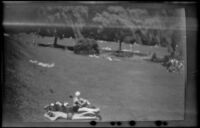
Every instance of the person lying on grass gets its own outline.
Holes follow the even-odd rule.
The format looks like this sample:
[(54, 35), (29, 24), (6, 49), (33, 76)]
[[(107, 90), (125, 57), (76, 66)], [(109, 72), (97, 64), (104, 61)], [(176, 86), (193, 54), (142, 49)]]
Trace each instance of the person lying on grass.
[(62, 119), (73, 120), (85, 120), (83, 119), (88, 120), (86, 119), (90, 120), (94, 120), (97, 119), (96, 115), (93, 115), (95, 114), (90, 112), (78, 113), (69, 113), (71, 112), (67, 113), (56, 111), (50, 111), (46, 113), (43, 115), (52, 121), (54, 121), (58, 119)]
[(70, 120), (77, 119), (93, 119), (97, 118), (95, 116), (99, 111), (99, 109), (98, 108), (94, 109), (90, 108), (84, 108), (86, 107), (81, 108), (77, 105), (75, 106), (71, 106), (66, 102), (63, 104), (62, 104), (59, 102), (54, 103), (56, 104), (52, 103), (48, 106), (44, 106), (46, 107), (44, 108), (47, 112), (43, 115), (53, 121), (58, 120), (56, 119), (62, 118)]
[(43, 108), (47, 111), (45, 112), (52, 111), (58, 111), (66, 113), (70, 111), (77, 112), (75, 113), (87, 112), (91, 112), (95, 113), (100, 111), (100, 109), (95, 107), (96, 106), (92, 106), (86, 107), (88, 106), (84, 107), (81, 107), (77, 104), (73, 104), (75, 105), (71, 106), (66, 102), (63, 104), (59, 102), (55, 102), (57, 103), (52, 103), (49, 105), (47, 105)]
[(100, 109), (95, 107), (96, 106), (92, 106), (88, 100), (81, 98), (80, 97), (80, 93), (78, 90), (73, 98), (72, 96), (70, 97), (74, 99), (73, 100), (73, 104), (71, 107), (66, 101), (63, 105), (62, 103), (58, 101), (55, 103), (51, 103), (51, 104), (44, 107), (45, 111), (46, 109), (45, 117), (52, 118), (49, 120), (56, 120), (58, 118), (65, 118), (69, 119), (73, 117), (74, 118), (86, 119), (90, 117), (84, 117), (88, 115), (94, 115), (98, 113), (99, 113)]

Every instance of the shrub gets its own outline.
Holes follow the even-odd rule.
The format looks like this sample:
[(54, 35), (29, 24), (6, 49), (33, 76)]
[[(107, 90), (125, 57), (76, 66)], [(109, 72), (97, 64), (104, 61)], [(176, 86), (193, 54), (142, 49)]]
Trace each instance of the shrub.
[(156, 61), (157, 60), (157, 56), (155, 52), (152, 54), (151, 61)]
[(111, 54), (117, 57), (132, 57), (133, 55), (133, 53), (132, 52), (122, 51), (116, 51)]
[(99, 54), (99, 47), (97, 42), (95, 42), (97, 41), (93, 39), (83, 38), (84, 39), (79, 39), (74, 47), (74, 53), (77, 54), (87, 55), (92, 54)]
[(162, 57), (158, 57), (156, 53), (154, 52), (152, 55), (150, 60), (153, 62), (159, 63), (163, 63), (162, 64), (167, 62), (168, 60), (167, 56)]

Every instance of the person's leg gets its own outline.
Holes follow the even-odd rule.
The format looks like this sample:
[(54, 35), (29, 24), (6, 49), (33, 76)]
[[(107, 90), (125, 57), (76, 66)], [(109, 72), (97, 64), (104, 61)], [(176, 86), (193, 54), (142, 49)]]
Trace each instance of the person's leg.
[(98, 108), (92, 109), (94, 108), (81, 107), (83, 108), (79, 108), (78, 111), (79, 112), (83, 111), (90, 112), (97, 112), (101, 110)]
[(131, 49), (133, 53), (134, 51), (134, 44), (135, 43), (131, 44)]
[[(77, 120), (86, 119), (93, 120), (91, 119), (96, 119), (96, 117), (94, 113), (90, 112), (87, 112), (78, 114), (77, 113), (73, 115), (72, 120), (76, 120), (77, 118)], [(95, 116), (85, 116), (89, 114), (93, 115)]]
[(50, 111), (46, 113), (43, 115), (52, 121), (54, 121), (58, 119), (59, 118), (63, 118), (67, 119), (67, 114), (62, 112), (56, 112)]
[(58, 118), (55, 116), (52, 117), (50, 116), (46, 113), (45, 112), (44, 116), (52, 121), (54, 121)]

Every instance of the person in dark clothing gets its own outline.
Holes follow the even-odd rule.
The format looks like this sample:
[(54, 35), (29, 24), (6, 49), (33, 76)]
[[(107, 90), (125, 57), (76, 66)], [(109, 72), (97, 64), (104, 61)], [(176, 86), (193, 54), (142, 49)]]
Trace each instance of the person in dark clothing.
[(51, 104), (44, 107), (45, 110), (48, 111), (55, 111), (55, 105), (56, 104), (52, 103)]

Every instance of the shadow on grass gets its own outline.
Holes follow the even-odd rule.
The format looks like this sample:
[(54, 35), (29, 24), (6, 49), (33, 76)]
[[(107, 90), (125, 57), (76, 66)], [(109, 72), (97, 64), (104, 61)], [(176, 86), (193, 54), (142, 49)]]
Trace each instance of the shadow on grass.
[(74, 51), (74, 47), (72, 46), (67, 46), (67, 49), (71, 51)]
[(63, 50), (68, 50), (73, 51), (74, 50), (73, 46), (68, 46), (57, 44), (56, 45), (52, 44), (45, 44), (39, 43), (38, 46), (43, 47), (57, 48)]
[(136, 52), (138, 53), (130, 51), (126, 51), (112, 50), (101, 50), (101, 54), (106, 53), (108, 53), (117, 57), (132, 57), (136, 55), (137, 56), (142, 56), (140, 57), (149, 56), (145, 53), (140, 53)]

